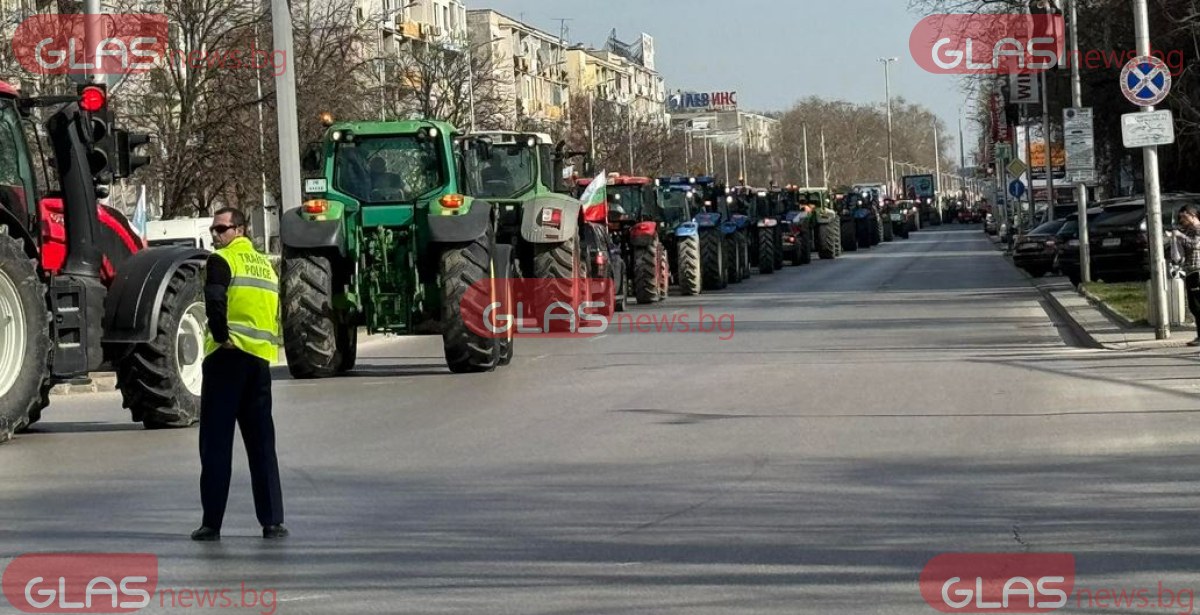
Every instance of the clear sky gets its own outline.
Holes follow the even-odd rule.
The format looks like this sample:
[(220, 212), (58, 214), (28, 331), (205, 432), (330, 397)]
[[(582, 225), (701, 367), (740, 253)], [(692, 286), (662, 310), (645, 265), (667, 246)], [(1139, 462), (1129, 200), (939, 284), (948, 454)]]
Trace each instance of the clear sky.
[[(671, 90), (737, 91), (739, 106), (748, 110), (787, 110), (795, 101), (813, 95), (859, 103), (884, 102), (884, 71), (878, 57), (897, 57), (900, 61), (891, 65), (892, 94), (932, 108), (954, 132), (965, 100), (956, 77), (929, 74), (915, 64), (908, 49), (909, 34), (923, 15), (910, 11), (905, 0), (467, 0), (468, 8), (491, 8), (557, 35), (561, 18), (568, 18), (569, 42), (601, 47), (614, 27), (620, 40), (633, 44), (642, 31), (654, 37), (657, 68)], [(964, 130), (971, 131), (964, 109)]]

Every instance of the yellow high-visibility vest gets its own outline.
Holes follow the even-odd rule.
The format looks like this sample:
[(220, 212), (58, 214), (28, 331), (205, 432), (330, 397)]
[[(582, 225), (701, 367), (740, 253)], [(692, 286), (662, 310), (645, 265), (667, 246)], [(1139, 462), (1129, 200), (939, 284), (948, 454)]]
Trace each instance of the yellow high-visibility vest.
[[(227, 317), (230, 341), (240, 350), (273, 363), (278, 357), (278, 346), (281, 342), (281, 329), (279, 321), (279, 290), (278, 277), (269, 259), (255, 249), (250, 240), (240, 236), (224, 248), (219, 249), (214, 253), (228, 264), (232, 276), (227, 295)], [(220, 348), (209, 331), (206, 341), (206, 356)]]

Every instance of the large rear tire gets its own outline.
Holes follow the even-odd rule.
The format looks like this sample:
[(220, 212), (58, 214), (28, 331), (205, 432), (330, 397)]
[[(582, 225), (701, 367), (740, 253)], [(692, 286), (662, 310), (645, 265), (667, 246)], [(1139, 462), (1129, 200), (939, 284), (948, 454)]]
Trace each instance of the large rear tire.
[(736, 244), (738, 261), (741, 265), (740, 269), (743, 281), (751, 276), (751, 271), (749, 255), (749, 242), (745, 233), (740, 232), (736, 234)]
[[(520, 278), (519, 267), (513, 258), (513, 246), (506, 244), (497, 244), (495, 251), (496, 274), (497, 280), (504, 280), (504, 284), (498, 288), (503, 305), (513, 306), (513, 295), (512, 280)], [(499, 340), (500, 351), (499, 366), (505, 366), (510, 364), (515, 355), (515, 330), (518, 323), (512, 323), (505, 337)]]
[(657, 259), (658, 251), (655, 244), (648, 248), (635, 248), (634, 258), (633, 284), (637, 303), (641, 305), (655, 303), (658, 294), (657, 275), (659, 268)]
[(784, 264), (782, 232), (782, 228), (777, 225), (771, 229), (773, 232), (773, 250), (775, 257), (774, 269), (782, 271)]
[(50, 337), (50, 318), (46, 302), (46, 289), (39, 276), (36, 262), (26, 254), (20, 241), (8, 235), (6, 228), (0, 224), (0, 443), (8, 440), (14, 432), (22, 430), (40, 417), (40, 412), (48, 403), (52, 343)]
[(760, 274), (773, 274), (776, 262), (775, 253), (775, 241), (773, 229), (764, 227), (758, 230), (759, 253), (759, 259), (758, 268)]
[(687, 296), (697, 295), (701, 293), (703, 276), (702, 272), (699, 236), (690, 236), (677, 238), (678, 258), (679, 285), (682, 293)]
[[(483, 236), (469, 243), (445, 247), (441, 254), (439, 265), (439, 275), (442, 292), (441, 318), (444, 353), (448, 367), (454, 373), (475, 373), (493, 371), (499, 364), (502, 349), (499, 340), (474, 333), (467, 325), (463, 312), (462, 303), (472, 286), (477, 283), (494, 277), (493, 247), (489, 236)], [(485, 313), (485, 305), (472, 306), (469, 313), (481, 315)], [(501, 290), (494, 288), (487, 300), (494, 300)]]
[(282, 315), (285, 353), (290, 374), (297, 379), (327, 378), (336, 375), (345, 364), (340, 351), (338, 324), (332, 304), (333, 292), (333, 275), (331, 261), (327, 257), (315, 254), (303, 253), (285, 256), (283, 265), (282, 294)]
[(727, 266), (726, 271), (726, 279), (728, 283), (735, 284), (739, 283), (745, 279), (737, 237), (742, 233), (736, 232), (725, 236), (724, 241), (724, 254), (733, 256), (726, 259)]
[(200, 420), (200, 399), (205, 338), (207, 331), (201, 267), (193, 265), (185, 265), (176, 271), (166, 288), (154, 338), (150, 343), (138, 344), (117, 364), (117, 387), (122, 392), (124, 406), (130, 410), (133, 422), (142, 422), (147, 429), (181, 428), (193, 425)]
[(820, 259), (827, 260), (832, 260), (837, 258), (841, 251), (841, 247), (840, 226), (832, 223), (818, 225), (818, 255)]
[(723, 239), (719, 230), (715, 229), (707, 229), (700, 232), (700, 252), (703, 277), (703, 286), (705, 290), (720, 290), (726, 287), (724, 254), (723, 253)]
[(890, 220), (890, 215), (888, 220), (883, 226), (883, 241), (887, 242), (891, 242), (895, 240), (893, 226)]

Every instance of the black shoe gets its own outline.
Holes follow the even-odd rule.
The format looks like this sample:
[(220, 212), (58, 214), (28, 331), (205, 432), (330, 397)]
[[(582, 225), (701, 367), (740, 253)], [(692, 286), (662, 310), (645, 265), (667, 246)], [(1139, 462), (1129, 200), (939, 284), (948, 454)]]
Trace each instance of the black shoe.
[(1190, 347), (1200, 347), (1200, 336), (1197, 337), (1197, 338), (1187, 344)]
[(264, 539), (275, 539), (287, 537), (289, 535), (289, 531), (281, 524), (266, 526), (263, 527), (263, 535)]
[(204, 526), (203, 526), (191, 533), (191, 539), (195, 541), (220, 541), (220, 530)]

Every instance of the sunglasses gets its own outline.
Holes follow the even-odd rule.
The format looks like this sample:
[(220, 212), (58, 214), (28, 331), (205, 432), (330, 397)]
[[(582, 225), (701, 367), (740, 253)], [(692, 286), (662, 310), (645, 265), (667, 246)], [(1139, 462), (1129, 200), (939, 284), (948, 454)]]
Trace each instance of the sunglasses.
[(234, 225), (217, 225), (210, 227), (209, 231), (213, 233), (218, 235), (240, 227)]

